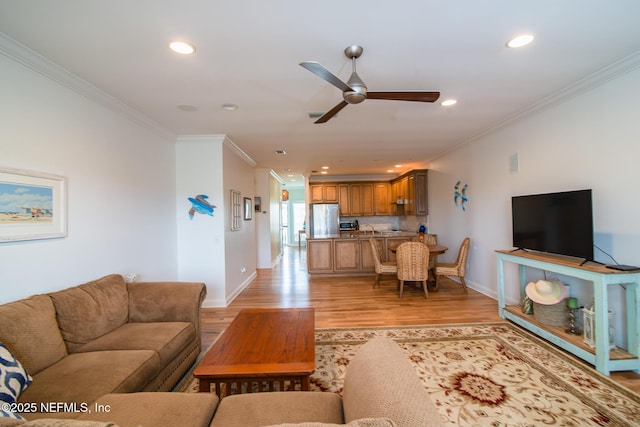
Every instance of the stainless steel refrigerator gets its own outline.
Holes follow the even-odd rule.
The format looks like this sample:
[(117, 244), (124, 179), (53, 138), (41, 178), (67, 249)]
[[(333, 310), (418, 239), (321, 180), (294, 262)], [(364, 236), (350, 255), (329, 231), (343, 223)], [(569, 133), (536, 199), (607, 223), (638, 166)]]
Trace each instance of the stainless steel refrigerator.
[(310, 231), (313, 236), (318, 236), (335, 235), (339, 234), (339, 203), (315, 203), (310, 205)]

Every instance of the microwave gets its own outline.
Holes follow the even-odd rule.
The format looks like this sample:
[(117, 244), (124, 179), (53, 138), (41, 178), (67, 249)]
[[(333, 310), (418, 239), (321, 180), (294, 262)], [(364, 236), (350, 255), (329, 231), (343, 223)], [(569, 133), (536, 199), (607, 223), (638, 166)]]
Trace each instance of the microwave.
[(340, 232), (341, 231), (353, 231), (357, 230), (357, 226), (356, 222), (350, 221), (341, 221), (339, 225)]

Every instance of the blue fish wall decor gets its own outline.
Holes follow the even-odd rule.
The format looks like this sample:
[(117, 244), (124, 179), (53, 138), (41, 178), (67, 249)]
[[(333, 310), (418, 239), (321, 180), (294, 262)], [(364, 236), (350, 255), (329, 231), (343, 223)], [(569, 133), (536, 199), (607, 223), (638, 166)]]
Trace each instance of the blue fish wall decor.
[(210, 216), (214, 216), (214, 209), (216, 206), (210, 204), (207, 200), (208, 196), (202, 194), (198, 195), (194, 198), (189, 197), (188, 200), (192, 203), (192, 207), (189, 211), (189, 216), (192, 220), (195, 213), (205, 214)]

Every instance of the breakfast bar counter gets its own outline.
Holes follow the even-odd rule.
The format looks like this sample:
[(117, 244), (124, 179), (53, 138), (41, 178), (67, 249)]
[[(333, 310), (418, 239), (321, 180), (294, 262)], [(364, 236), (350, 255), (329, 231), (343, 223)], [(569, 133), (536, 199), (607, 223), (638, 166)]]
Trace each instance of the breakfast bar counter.
[(388, 251), (388, 247), (396, 247), (401, 243), (409, 241), (416, 236), (416, 232), (396, 231), (384, 231), (380, 232), (362, 231), (346, 231), (338, 234), (328, 235), (310, 235), (307, 239), (307, 269), (310, 274), (319, 275), (342, 275), (375, 274), (375, 264), (369, 241), (372, 237), (377, 240), (387, 256), (389, 261), (395, 261), (395, 254)]

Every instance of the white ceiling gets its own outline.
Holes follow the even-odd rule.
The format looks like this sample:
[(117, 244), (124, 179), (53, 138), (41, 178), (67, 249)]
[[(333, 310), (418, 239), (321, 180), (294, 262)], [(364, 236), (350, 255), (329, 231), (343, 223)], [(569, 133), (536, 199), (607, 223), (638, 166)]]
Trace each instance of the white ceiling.
[[(384, 174), (396, 164), (404, 165), (398, 172), (424, 165), (437, 156), (550, 99), (581, 80), (640, 51), (640, 0), (537, 0), (529, 1), (475, 0), (339, 1), (261, 0), (0, 0), (0, 31), (159, 123), (177, 135), (225, 134), (257, 163), (257, 167), (272, 168), (287, 181), (288, 171), (307, 176), (329, 165), (329, 175)], [(301, 61), (316, 60), (346, 82), (352, 67), (342, 50), (351, 44), (363, 45), (364, 53), (358, 61), (358, 73), (371, 91), (400, 90), (440, 90), (442, 99), (457, 98), (458, 105), (447, 108), (429, 103), (371, 100), (348, 106), (326, 124), (314, 124), (307, 113), (327, 111), (343, 99), (339, 90), (298, 65)], [(176, 38), (195, 44), (196, 55), (186, 57), (170, 52), (166, 46)], [(509, 38), (525, 31), (537, 36), (530, 46), (517, 50), (504, 47)], [(240, 106), (233, 113), (220, 108), (226, 102)], [(198, 108), (190, 113), (177, 108), (181, 104)], [(274, 150), (286, 150), (286, 156), (275, 156)]]

